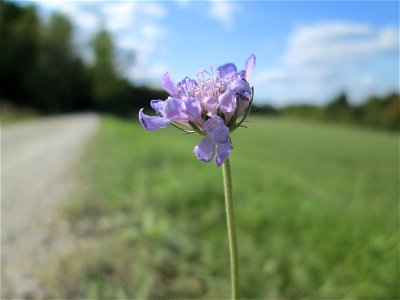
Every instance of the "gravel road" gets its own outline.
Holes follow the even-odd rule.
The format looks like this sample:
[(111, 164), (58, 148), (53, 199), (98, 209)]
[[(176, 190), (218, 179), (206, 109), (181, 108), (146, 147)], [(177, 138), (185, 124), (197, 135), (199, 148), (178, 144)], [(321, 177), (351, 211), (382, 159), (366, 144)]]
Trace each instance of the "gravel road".
[(41, 298), (43, 288), (37, 275), (39, 271), (43, 272), (49, 264), (73, 249), (72, 235), (68, 233), (67, 227), (60, 214), (59, 207), (68, 201), (76, 184), (71, 169), (79, 156), (80, 151), (88, 139), (96, 130), (98, 123), (98, 117), (94, 114), (80, 114), (74, 115), (48, 118), (5, 126), (1, 128), (1, 284), (1, 299), (18, 299)]

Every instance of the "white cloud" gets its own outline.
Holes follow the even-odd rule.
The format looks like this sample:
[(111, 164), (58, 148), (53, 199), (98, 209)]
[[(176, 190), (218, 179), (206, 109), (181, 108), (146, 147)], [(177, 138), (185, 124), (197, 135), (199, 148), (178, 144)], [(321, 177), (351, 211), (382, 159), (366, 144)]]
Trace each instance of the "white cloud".
[(112, 31), (126, 30), (131, 26), (134, 21), (133, 19), (136, 14), (138, 7), (137, 3), (133, 2), (123, 2), (117, 1), (119, 2), (108, 2), (100, 6), (101, 10), (101, 16), (104, 20), (108, 29)]
[(234, 21), (235, 13), (239, 11), (239, 7), (237, 3), (229, 2), (227, 1), (218, 0), (214, 1), (210, 1), (210, 10), (209, 12), (210, 16), (222, 24), (225, 28), (226, 29), (231, 29), (234, 23)]
[(299, 26), (289, 40), (289, 48), (284, 57), (284, 59), (288, 64), (301, 66), (313, 64), (327, 65), (331, 65), (339, 63), (348, 62), (353, 64), (379, 52), (393, 50), (398, 44), (398, 32), (393, 28), (384, 28), (380, 30), (376, 30), (365, 24), (357, 24), (338, 22), (333, 23), (324, 23), (312, 26)]
[(146, 24), (141, 28), (141, 32), (147, 39), (152, 40), (157, 40), (165, 36), (166, 34), (166, 32), (164, 28), (159, 26), (157, 26), (154, 24)]
[(98, 16), (91, 11), (84, 7), (88, 4), (82, 3), (79, 5), (75, 5), (78, 3), (71, 1), (53, 1), (50, 0), (46, 1), (41, 1), (37, 3), (47, 11), (57, 11), (61, 12), (66, 15), (72, 19), (75, 25), (86, 30), (92, 31), (99, 27), (99, 20)]
[[(297, 27), (288, 39), (288, 46), (282, 55), (280, 63), (272, 69), (266, 69), (255, 72), (255, 84), (268, 87), (268, 92), (271, 98), (281, 104), (303, 100), (319, 102), (328, 100), (340, 91), (347, 91), (354, 103), (374, 92), (380, 93), (385, 89), (389, 89), (398, 82), (398, 78), (377, 78), (385, 71), (389, 74), (394, 74), (398, 65), (399, 33), (395, 27), (375, 28), (370, 25), (340, 22), (312, 24)], [(393, 62), (391, 67), (387, 61)], [(386, 62), (385, 66), (380, 62)]]
[(142, 5), (142, 11), (146, 17), (147, 16), (157, 18), (161, 18), (166, 17), (167, 13), (167, 12), (164, 6), (159, 3), (156, 3), (146, 2), (141, 4)]
[(167, 68), (164, 64), (160, 63), (155, 63), (150, 65), (146, 65), (138, 63), (131, 66), (127, 71), (127, 75), (136, 79), (137, 78), (139, 73), (140, 75), (138, 83), (140, 84), (145, 83), (148, 85), (152, 86), (154, 88), (160, 88), (161, 75), (159, 74), (164, 74), (167, 69)]
[(291, 78), (287, 71), (282, 69), (267, 69), (263, 70), (260, 70), (256, 72), (256, 77), (252, 80), (255, 85), (261, 84), (264, 82), (276, 82), (274, 83), (281, 82), (286, 82), (286, 81), (291, 79)]

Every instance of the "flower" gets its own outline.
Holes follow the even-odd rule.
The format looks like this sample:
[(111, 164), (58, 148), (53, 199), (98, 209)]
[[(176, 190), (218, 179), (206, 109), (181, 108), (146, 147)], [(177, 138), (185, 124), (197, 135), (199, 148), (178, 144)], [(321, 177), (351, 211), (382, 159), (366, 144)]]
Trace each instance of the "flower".
[(217, 68), (216, 73), (211, 65), (210, 72), (204, 69), (197, 73), (197, 81), (187, 77), (175, 85), (168, 72), (163, 75), (160, 86), (170, 95), (166, 100), (152, 100), (150, 104), (158, 116), (149, 116), (143, 113), (143, 107), (139, 112), (139, 119), (143, 127), (148, 130), (156, 130), (164, 128), (170, 124), (186, 132), (200, 134), (205, 136), (193, 150), (199, 160), (208, 162), (213, 159), (217, 149), (216, 162), (218, 167), (228, 158), (232, 149), (229, 133), (240, 127), (250, 110), (253, 97), (253, 91), (248, 82), (253, 72), (255, 65), (255, 56), (251, 55), (248, 59), (244, 70), (238, 72), (236, 66), (231, 62)]

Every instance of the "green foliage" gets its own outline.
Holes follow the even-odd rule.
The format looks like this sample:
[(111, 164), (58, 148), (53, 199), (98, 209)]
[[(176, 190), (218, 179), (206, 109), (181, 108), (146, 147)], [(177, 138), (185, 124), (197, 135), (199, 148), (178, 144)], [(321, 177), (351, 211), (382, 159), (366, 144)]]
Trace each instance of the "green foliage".
[(53, 14), (48, 22), (40, 22), (34, 6), (22, 7), (7, 1), (1, 1), (0, 36), (1, 40), (0, 63), (0, 97), (2, 102), (6, 101), (21, 107), (29, 107), (47, 113), (75, 111), (91, 107), (90, 82), (86, 67), (76, 52), (73, 41), (73, 27), (69, 20), (61, 14)]
[(347, 122), (351, 121), (352, 117), (352, 112), (345, 93), (344, 92), (340, 94), (327, 105), (324, 112), (325, 116), (328, 120), (343, 121)]
[[(396, 92), (383, 97), (371, 97), (367, 99), (362, 103), (356, 106), (349, 104), (345, 94), (341, 93), (324, 107), (320, 107), (312, 105), (302, 105), (300, 104), (288, 106), (276, 111), (278, 112), (274, 115), (278, 115), (317, 120), (326, 120), (332, 122), (348, 123), (357, 124), (373, 128), (383, 129), (393, 131), (400, 131), (400, 95)], [(265, 114), (271, 114), (269, 109)], [(261, 106), (261, 113), (263, 111)]]
[(18, 107), (18, 108), (8, 103), (4, 102), (0, 103), (0, 120), (1, 126), (3, 126), (7, 124), (19, 122), (26, 120), (34, 119), (39, 117), (37, 112), (33, 110), (28, 108)]
[[(398, 179), (398, 142), (396, 137), (383, 133), (354, 128), (342, 128), (329, 125), (318, 125), (284, 119), (249, 118), (248, 129), (237, 130), (232, 137), (234, 148), (231, 159), (239, 245), (241, 289), (243, 298), (336, 298), (399, 298), (398, 285)], [(229, 262), (221, 168), (197, 161), (191, 150), (199, 142), (200, 136), (182, 134), (173, 128), (152, 132), (145, 131), (137, 124), (104, 117), (100, 130), (86, 150), (78, 167), (83, 186), (76, 199), (69, 204), (65, 211), (75, 233), (85, 241), (84, 247), (61, 262), (59, 273), (51, 273), (48, 287), (49, 297), (102, 299), (107, 298), (161, 299), (196, 298), (226, 298), (229, 294)]]
[(323, 108), (318, 106), (302, 104), (297, 104), (299, 105), (293, 105), (280, 109), (280, 113), (285, 116), (296, 117), (308, 118), (317, 120), (321, 120), (323, 119), (325, 114)]
[(372, 97), (359, 107), (360, 113), (362, 117), (362, 122), (367, 125), (371, 127), (381, 128), (385, 128), (393, 130), (400, 130), (400, 96), (397, 94), (391, 94), (383, 98)]
[(121, 90), (123, 90), (129, 87), (129, 83), (119, 81), (114, 65), (115, 65), (114, 58), (115, 58), (113, 41), (109, 33), (105, 30), (102, 30), (93, 36), (91, 43), (94, 51), (95, 57), (94, 65), (91, 70), (93, 81), (93, 93), (95, 102), (99, 109), (104, 111), (112, 109), (115, 100), (117, 100)]
[(39, 36), (39, 29), (40, 23), (34, 6), (29, 6), (22, 8), (11, 2), (0, 0), (0, 43), (1, 47), (0, 56), (0, 99), (8, 98), (18, 105), (24, 105), (29, 103), (29, 76), (22, 75), (32, 73), (35, 65), (35, 58), (38, 52)]
[(130, 116), (135, 112), (148, 105), (150, 99), (164, 99), (167, 95), (163, 92), (146, 87), (141, 87), (133, 86), (130, 82), (119, 75), (116, 66), (116, 58), (113, 40), (111, 36), (104, 28), (94, 35), (91, 42), (95, 57), (94, 65), (90, 68), (90, 72), (92, 80), (92, 92), (95, 108), (100, 111), (114, 113), (123, 116)]
[(44, 23), (40, 32), (39, 51), (36, 62), (35, 68), (32, 74), (30, 90), (33, 98), (33, 105), (42, 111), (47, 113), (75, 111), (75, 110), (90, 107), (90, 97), (88, 89), (90, 85), (83, 62), (75, 52), (73, 40), (73, 27), (69, 20), (61, 14), (56, 13), (52, 15), (48, 23)]
[(278, 109), (277, 109), (270, 105), (261, 105), (253, 104), (251, 109), (251, 113), (254, 115), (255, 114), (259, 114), (271, 116), (275, 116), (279, 113)]

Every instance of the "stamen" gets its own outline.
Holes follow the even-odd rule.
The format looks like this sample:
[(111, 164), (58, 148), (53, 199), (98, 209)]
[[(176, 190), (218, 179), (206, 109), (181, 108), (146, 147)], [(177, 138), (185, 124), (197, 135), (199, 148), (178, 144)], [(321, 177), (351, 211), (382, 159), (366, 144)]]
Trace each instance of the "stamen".
[(210, 88), (212, 96), (216, 97), (215, 86), (214, 85), (214, 81), (211, 81), (210, 84)]
[(204, 97), (203, 90), (203, 83), (200, 77), (200, 73), (202, 72), (197, 72), (196, 74), (198, 81), (199, 84), (197, 88), (200, 92), (201, 96)]
[(196, 74), (199, 84), (203, 83), (202, 82), (200, 76), (199, 77), (200, 72), (197, 72)]
[(206, 71), (203, 69), (200, 73), (202, 78), (204, 82), (206, 82), (203, 71)]
[(202, 71), (203, 72), (209, 75), (211, 75), (207, 70), (203, 68)]
[(185, 78), (184, 87), (186, 88), (184, 90), (187, 97), (189, 97), (188, 92), (188, 86), (187, 81), (188, 83), (188, 78)]
[(214, 79), (214, 73), (212, 64), (210, 64), (211, 78), (213, 81)]

